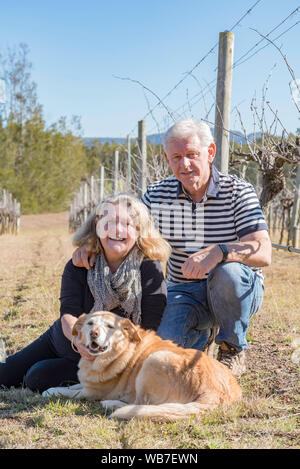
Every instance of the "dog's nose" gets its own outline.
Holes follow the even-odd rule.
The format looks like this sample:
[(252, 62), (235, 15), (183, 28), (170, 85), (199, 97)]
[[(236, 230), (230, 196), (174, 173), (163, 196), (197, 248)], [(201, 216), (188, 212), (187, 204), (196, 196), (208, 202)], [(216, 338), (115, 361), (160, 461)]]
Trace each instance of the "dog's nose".
[(99, 337), (99, 329), (93, 329), (90, 334), (91, 338), (95, 339), (95, 338)]

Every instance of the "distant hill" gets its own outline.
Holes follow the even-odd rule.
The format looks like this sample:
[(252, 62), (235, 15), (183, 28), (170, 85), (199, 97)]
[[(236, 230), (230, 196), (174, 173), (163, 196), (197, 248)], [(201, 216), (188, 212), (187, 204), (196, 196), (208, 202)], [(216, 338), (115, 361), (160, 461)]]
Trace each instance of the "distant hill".
[[(83, 139), (84, 144), (91, 148), (92, 142), (96, 140), (100, 141), (103, 144), (107, 143), (111, 144), (113, 142), (117, 143), (121, 145), (126, 145), (127, 139), (125, 138), (101, 137), (87, 137)], [(158, 145), (163, 143), (163, 139), (164, 133), (158, 133), (156, 134), (152, 134), (147, 136), (147, 140), (152, 144)], [(230, 137), (231, 141), (238, 143), (246, 143), (246, 140), (243, 134), (239, 131), (231, 131)], [(247, 135), (247, 139), (254, 140), (254, 134), (252, 133)], [(261, 135), (261, 133), (257, 133), (255, 138), (259, 138)], [(213, 127), (211, 130), (213, 135), (214, 135)]]
[[(99, 141), (103, 144), (107, 143), (112, 144), (113, 142), (117, 143), (121, 145), (125, 145), (128, 139), (124, 138), (120, 138), (116, 137), (117, 138), (109, 137), (86, 137), (82, 139), (84, 140), (83, 141), (86, 146), (91, 147), (93, 143), (94, 140)], [(147, 138), (148, 141), (153, 144), (162, 144), (163, 142), (163, 138), (164, 134), (160, 133), (162, 134), (156, 134), (148, 135)]]
[(83, 141), (86, 146), (91, 147), (94, 141), (99, 141), (103, 144), (107, 143), (112, 144), (112, 142), (114, 142), (122, 145), (125, 143), (126, 139), (119, 138), (105, 137), (86, 137), (82, 139), (84, 140)]

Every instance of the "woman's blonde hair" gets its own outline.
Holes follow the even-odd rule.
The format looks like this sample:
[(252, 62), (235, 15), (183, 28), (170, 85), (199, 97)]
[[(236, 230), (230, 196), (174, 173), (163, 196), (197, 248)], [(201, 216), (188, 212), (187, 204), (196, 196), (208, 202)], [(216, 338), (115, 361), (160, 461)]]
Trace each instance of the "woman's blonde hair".
[(167, 261), (171, 253), (171, 247), (167, 241), (162, 236), (155, 226), (150, 214), (145, 205), (138, 199), (130, 194), (124, 193), (109, 196), (99, 203), (95, 210), (89, 216), (86, 221), (76, 232), (73, 237), (73, 245), (78, 247), (85, 246), (89, 252), (97, 254), (103, 250), (101, 243), (96, 231), (96, 225), (95, 221), (102, 218), (107, 207), (111, 204), (118, 205), (116, 204), (125, 205), (130, 211), (130, 215), (134, 218), (138, 235), (136, 243), (139, 249), (143, 252), (144, 256), (153, 260), (158, 260), (163, 262)]

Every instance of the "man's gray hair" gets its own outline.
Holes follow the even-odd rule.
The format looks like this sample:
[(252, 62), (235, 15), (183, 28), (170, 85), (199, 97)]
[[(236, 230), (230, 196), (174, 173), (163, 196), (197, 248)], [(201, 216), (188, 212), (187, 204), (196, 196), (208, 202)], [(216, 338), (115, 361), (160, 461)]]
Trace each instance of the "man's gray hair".
[(201, 143), (204, 147), (208, 147), (214, 140), (209, 126), (205, 123), (201, 121), (195, 121), (191, 119), (177, 121), (165, 134), (164, 139), (164, 149), (166, 150), (167, 145), (173, 140), (175, 140), (188, 137), (192, 135), (197, 135)]

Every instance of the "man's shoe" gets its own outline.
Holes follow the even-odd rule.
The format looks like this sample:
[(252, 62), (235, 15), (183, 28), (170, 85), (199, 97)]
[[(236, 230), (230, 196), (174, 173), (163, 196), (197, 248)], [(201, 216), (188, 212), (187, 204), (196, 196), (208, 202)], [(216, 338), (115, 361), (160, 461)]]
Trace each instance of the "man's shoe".
[(224, 342), (220, 346), (218, 351), (217, 360), (228, 367), (232, 372), (232, 373), (238, 379), (246, 370), (246, 363), (245, 365), (246, 360), (244, 351), (238, 351)]

